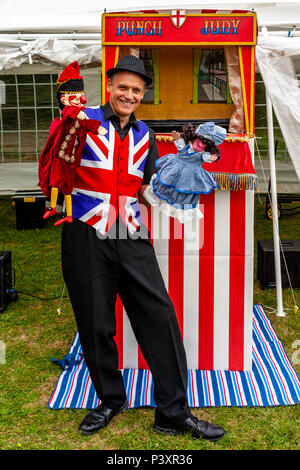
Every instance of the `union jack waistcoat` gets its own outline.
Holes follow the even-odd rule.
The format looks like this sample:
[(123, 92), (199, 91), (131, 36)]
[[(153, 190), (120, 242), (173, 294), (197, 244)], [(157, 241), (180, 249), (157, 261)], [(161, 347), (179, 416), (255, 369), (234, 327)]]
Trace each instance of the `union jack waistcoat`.
[(104, 114), (101, 108), (86, 108), (85, 112), (90, 119), (96, 119), (102, 122), (102, 126), (109, 132), (104, 136), (88, 133), (86, 143), (82, 153), (81, 165), (77, 170), (72, 195), (73, 217), (78, 219), (90, 225), (102, 234), (107, 232), (120, 214), (129, 231), (133, 234), (142, 222), (137, 197), (143, 178), (145, 165), (147, 160), (149, 147), (149, 129), (145, 123), (138, 121), (139, 130), (132, 126), (122, 142), (110, 120), (104, 120)]

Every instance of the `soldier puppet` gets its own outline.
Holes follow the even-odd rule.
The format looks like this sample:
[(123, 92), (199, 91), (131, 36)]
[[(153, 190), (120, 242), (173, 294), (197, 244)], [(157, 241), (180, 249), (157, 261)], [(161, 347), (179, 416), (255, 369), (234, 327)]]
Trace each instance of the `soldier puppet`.
[(56, 207), (58, 195), (60, 191), (65, 195), (66, 216), (59, 220), (53, 225), (58, 225), (65, 222), (72, 223), (72, 205), (71, 194), (73, 189), (76, 170), (79, 166), (81, 161), (82, 150), (85, 144), (88, 131), (89, 133), (105, 135), (107, 131), (102, 127), (100, 121), (92, 119), (88, 119), (84, 112), (86, 100), (84, 93), (83, 79), (80, 73), (78, 62), (73, 62), (66, 67), (57, 81), (58, 85), (57, 98), (58, 104), (61, 110), (61, 117), (53, 120), (50, 127), (49, 137), (44, 149), (39, 158), (39, 181), (41, 189), (44, 195), (50, 199), (50, 207), (46, 209), (43, 218), (47, 218), (56, 214)]

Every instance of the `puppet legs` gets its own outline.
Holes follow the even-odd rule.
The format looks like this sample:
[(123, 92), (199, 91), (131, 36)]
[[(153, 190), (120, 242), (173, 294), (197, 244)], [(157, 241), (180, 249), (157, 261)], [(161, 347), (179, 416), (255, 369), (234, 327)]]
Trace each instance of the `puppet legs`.
[(51, 190), (50, 207), (47, 209), (46, 210), (43, 216), (44, 219), (56, 214), (56, 207), (58, 195), (58, 188), (54, 187), (52, 187)]
[[(52, 187), (51, 189), (50, 208), (46, 210), (43, 216), (44, 220), (45, 219), (56, 214), (57, 214), (56, 209), (58, 194), (58, 188), (56, 187)], [(66, 217), (63, 218), (58, 220), (54, 225), (56, 226), (61, 224), (65, 222), (66, 220), (69, 224), (73, 221), (72, 216), (72, 205), (71, 194), (67, 194), (69, 195), (65, 195)]]
[(58, 220), (54, 223), (54, 226), (57, 226), (65, 222), (71, 223), (73, 222), (72, 213), (72, 203), (71, 194), (67, 194), (66, 196), (65, 194), (65, 201), (66, 213), (66, 217), (62, 218)]

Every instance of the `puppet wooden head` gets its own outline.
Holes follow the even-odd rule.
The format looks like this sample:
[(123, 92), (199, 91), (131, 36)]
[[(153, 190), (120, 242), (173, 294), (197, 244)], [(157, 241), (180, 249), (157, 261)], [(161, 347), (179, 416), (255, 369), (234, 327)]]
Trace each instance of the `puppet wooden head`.
[(66, 106), (83, 106), (87, 101), (84, 95), (84, 89), (83, 78), (80, 74), (79, 63), (76, 61), (68, 65), (63, 71), (57, 81), (58, 85), (57, 97), (58, 105), (62, 110)]

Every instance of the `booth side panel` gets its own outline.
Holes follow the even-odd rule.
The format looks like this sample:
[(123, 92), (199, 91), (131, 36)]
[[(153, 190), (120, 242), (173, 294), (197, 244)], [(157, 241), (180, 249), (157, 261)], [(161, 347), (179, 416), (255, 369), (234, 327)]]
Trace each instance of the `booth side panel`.
[(245, 125), (247, 133), (254, 134), (254, 111), (255, 89), (255, 50), (254, 46), (240, 46), (238, 47), (241, 77), (245, 118)]
[[(254, 268), (254, 191), (246, 191), (246, 200), (245, 198), (246, 210), (245, 237), (245, 304), (244, 309), (245, 313), (244, 330), (244, 370), (252, 370), (252, 347), (253, 325), (253, 290)], [(254, 161), (254, 139), (252, 138), (249, 143), (249, 147), (251, 152), (253, 163)]]
[(106, 75), (106, 71), (112, 68), (114, 68), (119, 58), (119, 46), (104, 46), (102, 49), (102, 104), (106, 103), (109, 99), (109, 94), (106, 89), (108, 80)]
[(246, 191), (232, 191), (230, 195), (231, 214), (230, 223), (230, 241), (231, 247), (229, 267), (230, 271), (229, 306), (230, 315), (229, 322), (229, 355), (228, 362), (230, 370), (243, 370), (243, 355), (239, 352), (244, 350), (244, 309), (245, 287), (244, 283), (245, 275), (245, 261), (246, 257), (245, 252), (245, 213), (246, 209), (245, 204)]

